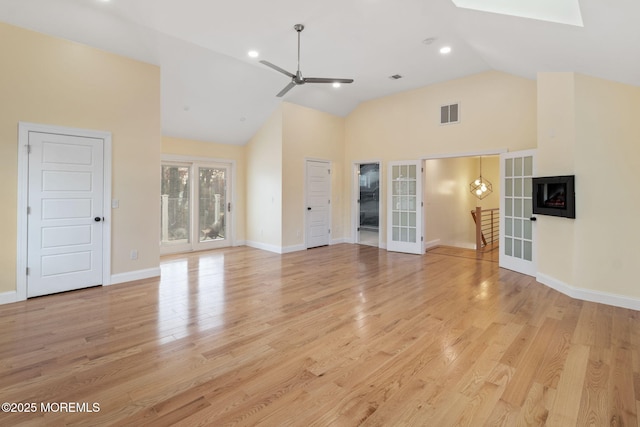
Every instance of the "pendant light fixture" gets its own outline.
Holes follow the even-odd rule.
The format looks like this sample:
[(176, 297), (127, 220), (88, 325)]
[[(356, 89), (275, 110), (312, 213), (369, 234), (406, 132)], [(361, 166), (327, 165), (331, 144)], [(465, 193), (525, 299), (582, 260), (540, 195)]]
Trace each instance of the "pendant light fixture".
[(479, 177), (469, 184), (471, 193), (480, 199), (482, 199), (489, 195), (492, 191), (492, 183), (482, 176), (482, 158), (480, 155), (479, 159), (480, 165), (480, 172)]

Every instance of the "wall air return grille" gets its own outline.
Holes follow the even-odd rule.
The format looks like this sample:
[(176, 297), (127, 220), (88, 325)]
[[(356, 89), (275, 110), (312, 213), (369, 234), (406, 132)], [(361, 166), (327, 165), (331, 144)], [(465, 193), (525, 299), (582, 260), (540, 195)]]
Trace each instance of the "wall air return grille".
[(455, 104), (445, 105), (441, 106), (440, 120), (440, 124), (452, 124), (459, 123), (460, 119), (459, 103), (453, 103)]

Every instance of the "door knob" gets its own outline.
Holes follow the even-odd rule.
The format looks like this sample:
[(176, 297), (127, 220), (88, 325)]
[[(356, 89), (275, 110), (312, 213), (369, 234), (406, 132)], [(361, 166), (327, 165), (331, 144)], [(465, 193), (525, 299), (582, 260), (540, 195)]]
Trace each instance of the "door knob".
[(103, 218), (97, 216), (97, 217), (94, 218), (95, 223), (96, 222), (99, 222), (103, 220)]
[(311, 207), (307, 207), (307, 210), (310, 211), (313, 209)]
[(531, 217), (530, 220), (533, 221), (537, 221), (537, 217)]

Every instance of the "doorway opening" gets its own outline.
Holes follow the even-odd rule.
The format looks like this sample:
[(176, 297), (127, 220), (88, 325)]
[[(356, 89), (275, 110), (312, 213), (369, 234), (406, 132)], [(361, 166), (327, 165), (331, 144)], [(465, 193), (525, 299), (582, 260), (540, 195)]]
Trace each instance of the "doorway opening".
[[(481, 242), (490, 240), (496, 243), (486, 248), (498, 248), (499, 210), (501, 194), (500, 167), (500, 159), (498, 153), (470, 153), (468, 154), (426, 159), (424, 163), (424, 187), (425, 249), (429, 250), (437, 247), (473, 250), (477, 250), (477, 224), (480, 220), (481, 232)], [(493, 184), (493, 192), (481, 198), (472, 189), (479, 176)], [(483, 215), (479, 218), (475, 218), (479, 207)], [(485, 218), (486, 211), (492, 214), (493, 219)]]
[(379, 233), (380, 211), (380, 164), (376, 162), (374, 163), (366, 163), (356, 164), (357, 188), (357, 212), (356, 243), (378, 247), (380, 239)]

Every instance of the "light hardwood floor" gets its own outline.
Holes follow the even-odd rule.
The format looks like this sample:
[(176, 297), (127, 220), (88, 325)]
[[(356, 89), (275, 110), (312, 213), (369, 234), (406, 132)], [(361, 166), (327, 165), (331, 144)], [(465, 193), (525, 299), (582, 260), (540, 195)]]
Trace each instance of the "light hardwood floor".
[(0, 307), (0, 390), (2, 402), (43, 403), (99, 403), (99, 413), (0, 413), (0, 425), (139, 425), (390, 426), (519, 425), (580, 426), (636, 426), (640, 392), (640, 319), (639, 312), (575, 300), (535, 282), (533, 278), (498, 268), (494, 259), (476, 259), (472, 253), (440, 247), (422, 256), (391, 253), (368, 246), (345, 244), (280, 255), (244, 247), (162, 258), (162, 278), (43, 297)]

